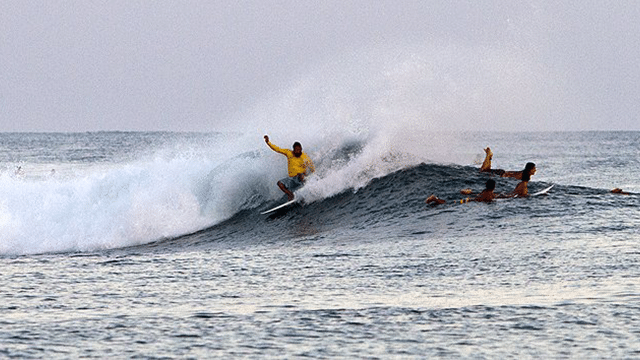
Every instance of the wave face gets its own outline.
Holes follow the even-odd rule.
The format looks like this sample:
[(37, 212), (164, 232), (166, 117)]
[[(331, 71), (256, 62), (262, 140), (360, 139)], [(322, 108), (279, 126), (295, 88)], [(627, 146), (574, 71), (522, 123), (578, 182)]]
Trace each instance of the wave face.
[[(552, 240), (563, 234), (580, 234), (584, 237), (600, 238), (605, 231), (610, 239), (634, 234), (638, 217), (636, 213), (629, 213), (627, 209), (638, 209), (640, 198), (635, 194), (625, 196), (615, 195), (606, 190), (576, 186), (555, 185), (550, 194), (522, 199), (502, 199), (489, 204), (472, 202), (460, 205), (459, 200), (465, 198), (459, 191), (462, 187), (481, 191), (490, 175), (478, 173), (477, 167), (427, 164), (422, 163), (375, 179), (357, 191), (345, 191), (316, 202), (296, 205), (270, 215), (260, 215), (259, 211), (273, 206), (278, 202), (267, 202), (255, 209), (241, 211), (229, 219), (210, 228), (174, 239), (153, 244), (152, 248), (198, 247), (253, 245), (264, 243), (277, 243), (286, 246), (324, 242), (337, 246), (345, 241), (360, 242), (398, 241), (404, 238), (419, 238), (432, 237), (462, 241), (469, 237), (485, 237), (499, 241), (514, 241), (524, 234), (533, 233), (540, 237)], [(494, 178), (498, 183), (496, 191), (502, 193), (512, 191), (518, 181), (512, 179)], [(448, 201), (444, 205), (425, 205), (424, 198), (433, 193)], [(551, 185), (546, 182), (531, 182), (529, 188), (532, 193)]]

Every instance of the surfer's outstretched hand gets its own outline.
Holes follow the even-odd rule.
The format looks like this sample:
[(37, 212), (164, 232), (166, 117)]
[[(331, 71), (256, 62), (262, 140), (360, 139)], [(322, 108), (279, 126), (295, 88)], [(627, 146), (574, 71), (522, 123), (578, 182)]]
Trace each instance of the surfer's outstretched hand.
[(265, 142), (268, 143), (269, 143), (269, 136), (268, 135), (264, 135)]

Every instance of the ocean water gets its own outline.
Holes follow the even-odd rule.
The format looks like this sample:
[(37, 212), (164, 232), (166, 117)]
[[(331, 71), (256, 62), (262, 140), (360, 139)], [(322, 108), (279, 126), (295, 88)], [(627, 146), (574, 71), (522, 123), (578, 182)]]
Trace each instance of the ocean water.
[[(267, 149), (260, 132), (196, 133), (154, 133), (0, 134), (0, 358), (475, 358), (640, 358), (640, 132), (444, 133), (405, 132), (391, 136), (354, 131), (343, 137), (302, 134), (305, 149), (319, 170), (297, 194), (305, 201), (268, 217), (259, 213), (283, 200), (275, 182), (286, 174), (285, 158)], [(486, 145), (494, 151), (494, 168), (520, 171), (529, 160), (536, 163), (538, 171), (528, 186), (532, 192), (555, 183), (549, 195), (484, 203), (455, 204), (461, 188), (482, 190), (489, 175), (477, 171)], [(273, 142), (285, 148), (296, 139), (291, 134), (270, 134)], [(498, 193), (513, 190), (516, 180), (496, 178)], [(423, 202), (432, 193), (449, 201), (434, 207)], [(623, 188), (629, 195), (611, 194), (614, 187)]]

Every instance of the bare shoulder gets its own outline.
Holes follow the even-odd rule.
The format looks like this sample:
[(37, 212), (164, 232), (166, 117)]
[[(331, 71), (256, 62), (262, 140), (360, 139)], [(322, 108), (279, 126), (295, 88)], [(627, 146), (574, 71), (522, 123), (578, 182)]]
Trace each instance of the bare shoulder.
[(521, 179), (522, 177), (522, 171), (506, 171), (500, 176), (502, 177), (506, 177), (510, 178)]

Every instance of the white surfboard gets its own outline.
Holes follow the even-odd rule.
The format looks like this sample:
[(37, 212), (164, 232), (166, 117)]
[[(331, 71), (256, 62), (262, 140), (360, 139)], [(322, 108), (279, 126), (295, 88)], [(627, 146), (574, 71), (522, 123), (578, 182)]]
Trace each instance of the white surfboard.
[(296, 201), (295, 197), (294, 199), (286, 202), (280, 205), (268, 210), (260, 213), (262, 214), (267, 214), (283, 208), (288, 206), (296, 202)]
[[(552, 184), (552, 185), (544, 189), (534, 193), (528, 195), (531, 196), (535, 196), (544, 195), (548, 193), (550, 189), (552, 189), (555, 185), (556, 184)], [(517, 196), (504, 197), (495, 199), (496, 201), (500, 200), (504, 200), (516, 198), (519, 198), (519, 196), (515, 195)]]
[(553, 188), (555, 184), (552, 184), (552, 185), (546, 188), (535, 193), (531, 194), (531, 196), (536, 196), (540, 195), (547, 194), (551, 188)]

